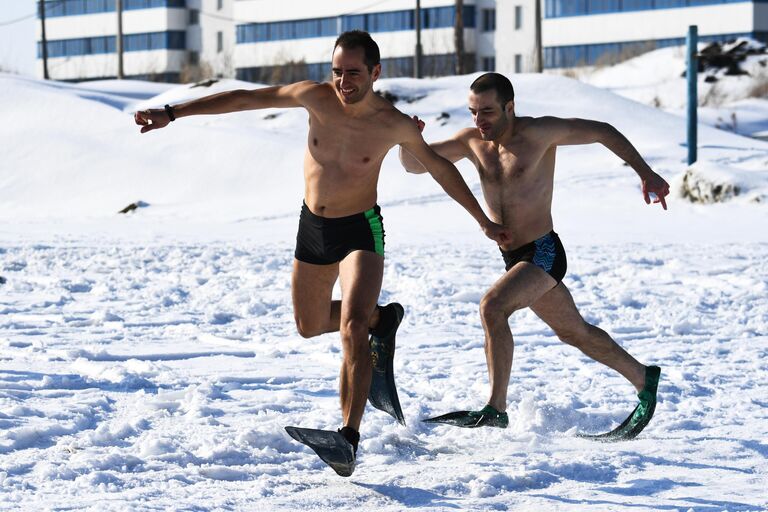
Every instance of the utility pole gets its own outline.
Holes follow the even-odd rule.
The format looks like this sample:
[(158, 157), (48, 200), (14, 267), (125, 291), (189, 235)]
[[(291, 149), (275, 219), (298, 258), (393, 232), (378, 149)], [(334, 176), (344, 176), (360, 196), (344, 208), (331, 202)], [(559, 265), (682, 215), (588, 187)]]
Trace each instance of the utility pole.
[(538, 74), (543, 72), (542, 39), (542, 23), (541, 0), (535, 0), (535, 38), (536, 42), (535, 55), (535, 70)]
[(43, 63), (44, 79), (49, 80), (48, 63), (47, 39), (46, 34), (45, 7), (45, 0), (39, 0), (39, 11), (41, 20), (42, 36), (42, 53)]
[(118, 61), (117, 78), (122, 80), (124, 77), (123, 54), (123, 24), (122, 15), (123, 9), (122, 0), (116, 0), (117, 24), (117, 28), (116, 49)]
[(463, 11), (463, 0), (455, 0), (455, 14), (454, 37), (457, 61), (455, 70), (456, 74), (461, 75), (465, 73), (464, 58), (464, 34)]
[(422, 78), (422, 56), (421, 33), (421, 4), (420, 0), (416, 0), (415, 17), (416, 42), (414, 64), (414, 78)]
[(698, 58), (697, 59), (698, 28), (695, 24), (689, 27), (687, 39), (687, 123), (688, 165), (691, 165), (697, 161), (697, 105), (698, 101), (697, 88)]

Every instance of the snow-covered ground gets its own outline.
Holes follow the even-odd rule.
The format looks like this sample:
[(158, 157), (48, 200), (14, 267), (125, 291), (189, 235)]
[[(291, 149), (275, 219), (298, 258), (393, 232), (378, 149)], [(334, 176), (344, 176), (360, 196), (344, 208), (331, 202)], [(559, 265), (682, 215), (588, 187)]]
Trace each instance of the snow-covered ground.
[[(675, 193), (666, 212), (643, 203), (635, 174), (599, 145), (559, 149), (553, 216), (570, 258), (566, 282), (586, 319), (603, 327), (641, 361), (663, 367), (656, 417), (636, 441), (605, 445), (574, 437), (576, 432), (607, 430), (635, 406), (634, 390), (617, 375), (563, 344), (530, 311), (514, 314), (511, 323), (517, 346), (510, 390), (510, 429), (470, 431), (422, 424), (420, 418), (456, 409), (482, 407), (488, 391), (478, 306), (484, 291), (504, 271), (500, 255), (467, 215), (426, 176), (412, 176), (401, 170), (394, 152), (384, 161), (379, 197), (387, 233), (387, 258), (381, 302), (397, 300), (406, 306), (394, 368), (408, 427), (369, 407), (363, 420), (358, 469), (350, 479), (339, 478), (309, 450), (287, 437), (284, 425), (338, 428), (338, 369), (341, 355), (337, 334), (306, 340), (296, 334), (290, 302), (290, 269), (302, 189), (301, 163), (306, 136), (306, 115), (301, 111), (266, 111), (179, 120), (168, 129), (140, 136), (130, 116), (133, 110), (250, 84), (223, 82), (206, 89), (109, 82), (71, 86), (0, 75), (0, 198), (0, 510), (510, 510), (765, 510), (768, 469), (768, 227), (765, 201), (768, 144), (701, 125), (700, 169), (727, 169), (747, 190), (724, 204), (691, 204)], [(686, 171), (685, 119), (561, 76), (515, 76), (518, 114), (587, 117), (611, 122), (630, 138), (654, 168), (678, 188)], [(427, 120), (426, 140), (438, 140), (471, 123), (465, 107), (470, 76), (434, 80), (384, 79), (377, 86), (401, 97), (398, 108)], [(480, 193), (475, 171), (465, 162), (459, 166), (471, 187)], [(135, 200), (148, 204), (126, 216), (115, 213)]]

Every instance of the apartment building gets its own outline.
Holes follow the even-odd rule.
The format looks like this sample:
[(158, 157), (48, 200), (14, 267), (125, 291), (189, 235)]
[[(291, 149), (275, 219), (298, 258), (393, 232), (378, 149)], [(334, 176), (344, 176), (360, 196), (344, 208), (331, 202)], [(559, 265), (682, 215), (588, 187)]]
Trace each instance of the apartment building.
[[(123, 66), (125, 77), (160, 81), (177, 82), (202, 63), (211, 67), (212, 73), (223, 76), (233, 74), (232, 56), (234, 43), (232, 0), (122, 0)], [(54, 80), (88, 80), (117, 77), (118, 72), (117, 45), (118, 21), (116, 0), (45, 0), (45, 12), (49, 75)], [(43, 76), (41, 23), (37, 26), (38, 49), (37, 76)]]
[[(293, 0), (123, 0), (124, 76), (166, 81), (193, 80), (205, 76), (236, 77), (247, 81), (274, 83), (306, 79), (323, 80), (329, 76), (332, 47), (336, 37), (345, 30), (360, 29), (370, 32), (381, 48), (383, 76), (413, 76), (416, 39), (415, 0), (339, 0), (333, 1)], [(606, 63), (658, 47), (683, 44), (688, 25), (696, 24), (702, 41), (726, 40), (745, 35), (768, 43), (768, 0), (540, 0), (543, 67), (562, 68)], [(536, 0), (464, 0), (460, 11), (455, 0), (422, 0), (420, 14), (423, 76), (453, 75), (457, 63), (454, 25), (459, 14), (463, 23), (464, 71), (496, 70), (506, 74), (535, 71), (536, 59)], [(116, 0), (46, 0), (46, 20), (50, 76), (58, 80), (79, 80), (113, 77), (117, 74), (116, 42), (117, 24)], [(42, 60), (37, 63), (42, 77)]]
[[(288, 9), (285, 3), (267, 2), (260, 0), (237, 0), (235, 4), (237, 39), (235, 58), (238, 78), (254, 81), (287, 81), (304, 77), (321, 80), (329, 76), (332, 50), (336, 37), (343, 31), (358, 29), (369, 31), (380, 47), (384, 76), (413, 76), (416, 44), (415, 4), (414, 0), (392, 0), (380, 2), (353, 0), (330, 2), (319, 2), (315, 0), (292, 0)], [(457, 12), (454, 0), (422, 0), (420, 15), (423, 76), (454, 74), (456, 67), (456, 55), (454, 37), (454, 26)], [(487, 35), (493, 31), (489, 14), (494, 12), (494, 0), (465, 1), (461, 13), (464, 30), (465, 69), (470, 72), (483, 67), (483, 63), (493, 59), (493, 39)]]
[(545, 0), (542, 35), (544, 52), (544, 67), (549, 68), (562, 68), (607, 63), (620, 58), (657, 48), (684, 44), (688, 26), (697, 24), (700, 41), (724, 41), (741, 37), (749, 37), (768, 43), (768, 0)]

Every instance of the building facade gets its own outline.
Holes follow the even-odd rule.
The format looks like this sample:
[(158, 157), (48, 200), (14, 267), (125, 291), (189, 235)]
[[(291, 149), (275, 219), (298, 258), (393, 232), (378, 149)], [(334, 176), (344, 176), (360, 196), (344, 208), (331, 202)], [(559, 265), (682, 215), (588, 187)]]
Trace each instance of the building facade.
[[(204, 63), (220, 76), (232, 75), (234, 67), (232, 63), (234, 40), (233, 20), (231, 14), (233, 0), (122, 0), (123, 62), (124, 77), (157, 81), (178, 82), (194, 74), (194, 69)], [(118, 76), (117, 42), (118, 24), (116, 0), (45, 0), (45, 12), (49, 78), (60, 80), (89, 80), (111, 78)], [(37, 29), (38, 50), (37, 68), (38, 76), (43, 77), (42, 44), (42, 29), (39, 23)]]
[[(313, 0), (293, 0), (290, 9), (272, 2), (267, 4), (261, 0), (237, 0), (235, 4), (235, 17), (238, 21), (235, 57), (238, 78), (260, 82), (290, 81), (302, 78), (322, 80), (330, 75), (332, 49), (336, 38), (343, 31), (358, 29), (370, 32), (380, 47), (384, 76), (413, 76), (416, 41), (414, 2), (410, 0), (392, 0), (374, 3), (359, 1), (320, 2)], [(456, 9), (453, 0), (422, 0), (421, 5), (421, 40), (423, 51), (422, 69), (425, 76), (454, 74), (456, 68), (454, 36)], [(461, 11), (464, 29), (465, 68), (470, 72), (478, 68), (477, 59), (493, 55), (492, 44), (479, 44), (477, 6), (474, 1), (466, 1)]]
[(652, 49), (684, 44), (689, 25), (697, 25), (700, 41), (725, 41), (741, 37), (749, 37), (768, 43), (768, 0), (544, 0), (544, 20), (542, 34), (544, 53), (544, 67), (549, 68), (560, 68), (590, 65), (608, 64)]
[[(123, 0), (124, 77), (183, 82), (209, 77), (235, 77), (253, 82), (283, 83), (304, 79), (325, 80), (329, 75), (333, 44), (339, 33), (355, 28), (371, 32), (381, 49), (383, 76), (413, 76), (416, 41), (415, 0), (338, 0), (333, 2), (312, 0)], [(543, 67), (560, 68), (609, 63), (658, 47), (683, 44), (688, 25), (698, 25), (701, 40), (726, 40), (745, 35), (768, 43), (768, 0), (540, 0)], [(464, 0), (460, 10), (454, 0), (422, 0), (420, 15), (423, 77), (455, 74), (457, 66), (455, 25), (459, 16), (463, 27), (464, 72), (497, 71), (507, 74), (536, 71), (537, 56), (536, 0)], [(50, 78), (62, 80), (81, 80), (116, 77), (117, 73), (116, 41), (117, 25), (116, 0), (46, 0), (46, 26)], [(42, 77), (41, 29), (38, 24), (38, 71)]]

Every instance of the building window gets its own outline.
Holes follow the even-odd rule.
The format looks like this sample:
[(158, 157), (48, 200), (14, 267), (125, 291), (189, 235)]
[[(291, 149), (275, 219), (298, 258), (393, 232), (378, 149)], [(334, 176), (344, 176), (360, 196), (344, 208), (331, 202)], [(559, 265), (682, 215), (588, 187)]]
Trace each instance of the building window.
[(515, 54), (514, 59), (514, 72), (517, 73), (522, 73), (523, 71), (523, 62), (522, 55), (520, 54)]
[[(323, 37), (336, 37), (342, 31), (358, 29), (374, 33), (398, 31), (409, 31), (415, 29), (415, 22), (413, 9), (397, 11), (346, 15), (334, 17), (242, 24), (236, 26), (236, 40), (238, 44), (283, 40)], [(421, 24), (423, 29), (449, 28), (454, 26), (455, 18), (455, 7), (422, 8)], [(463, 18), (465, 28), (476, 28), (476, 11), (474, 6), (464, 5)], [(491, 20), (495, 28), (495, 11)]]
[[(544, 48), (544, 68), (563, 68), (590, 65), (615, 63), (629, 55), (637, 55), (656, 48), (662, 48), (672, 46), (680, 46), (685, 44), (685, 37), (665, 39), (594, 44), (551, 47)], [(763, 41), (768, 41), (768, 33), (762, 32), (752, 32), (754, 33), (724, 34), (702, 36), (698, 39), (702, 42), (711, 42), (715, 41), (724, 42), (741, 37), (750, 37)]]
[[(116, 4), (115, 0), (46, 0), (45, 4), (46, 10), (46, 17), (75, 16), (107, 12), (115, 12), (116, 8)], [(131, 10), (155, 8), (186, 8), (185, 0), (123, 0), (123, 10)]]
[(190, 9), (189, 12), (189, 25), (198, 25), (199, 23), (199, 10), (195, 9)]
[(516, 5), (514, 11), (515, 15), (514, 26), (515, 30), (519, 30), (522, 29), (523, 21), (523, 10), (521, 5)]
[(190, 51), (189, 54), (189, 64), (193, 66), (195, 66), (199, 64), (200, 60), (200, 56), (199, 52), (194, 51)]
[(483, 57), (482, 62), (482, 66), (484, 71), (488, 72), (492, 72), (495, 71), (495, 57), (491, 56), (492, 57)]
[[(48, 56), (52, 58), (61, 57), (69, 57), (109, 53), (116, 53), (116, 36), (101, 36), (95, 37), (60, 40), (51, 40), (47, 41)], [(160, 50), (184, 50), (186, 46), (186, 31), (169, 31), (165, 32), (134, 34), (127, 34), (123, 36), (124, 48), (125, 52)], [(42, 44), (38, 41), (38, 58), (41, 58)]]
[(496, 31), (496, 9), (482, 9), (482, 23), (481, 27), (483, 32)]
[(223, 8), (223, 0), (218, 0), (217, 3), (217, 10), (222, 10)]
[(219, 53), (223, 52), (224, 47), (223, 40), (223, 32), (218, 30), (217, 35), (217, 52)]
[[(576, 16), (607, 13), (680, 8), (720, 4), (737, 3), (745, 0), (545, 0), (545, 17), (550, 18), (568, 16)], [(758, 0), (752, 3), (757, 3), (762, 0)]]

